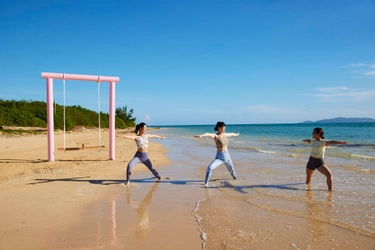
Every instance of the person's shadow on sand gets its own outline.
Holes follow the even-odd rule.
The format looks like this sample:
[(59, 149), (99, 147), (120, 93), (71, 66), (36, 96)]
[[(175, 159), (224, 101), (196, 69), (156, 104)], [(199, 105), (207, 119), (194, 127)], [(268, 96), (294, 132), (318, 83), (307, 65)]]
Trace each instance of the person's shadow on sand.
[[(28, 183), (28, 185), (42, 184), (56, 182), (87, 182), (91, 184), (98, 185), (115, 185), (124, 184), (125, 180), (124, 179), (120, 180), (110, 179), (87, 179), (91, 177), (89, 176), (82, 176), (80, 177), (69, 177), (65, 178), (47, 179), (40, 179), (42, 178), (35, 179), (34, 178), (35, 182)], [(132, 179), (130, 183), (152, 183), (156, 182), (161, 183), (167, 183), (177, 185), (187, 185), (191, 183), (202, 183), (202, 180), (172, 180), (170, 177), (162, 178), (162, 180), (158, 180), (154, 177), (149, 177), (151, 178), (133, 179)]]
[(262, 188), (264, 188), (282, 189), (291, 190), (301, 190), (295, 187), (289, 187), (291, 186), (305, 184), (303, 183), (297, 183), (277, 184), (266, 184), (252, 185), (240, 186), (234, 185), (228, 181), (224, 181), (223, 183), (224, 184), (217, 187), (207, 187), (210, 188), (230, 188), (241, 193), (249, 193), (243, 190), (245, 189)]
[[(80, 177), (73, 177), (53, 179), (33, 179), (37, 182), (27, 183), (30, 185), (40, 184), (54, 182), (87, 182), (91, 184), (98, 185), (115, 185), (124, 184), (126, 180), (102, 179), (86, 179), (91, 177), (89, 176), (84, 176)], [(248, 193), (243, 189), (262, 188), (272, 188), (277, 189), (296, 190), (300, 190), (300, 189), (292, 186), (304, 184), (305, 183), (298, 183), (276, 184), (269, 184), (247, 185), (235, 185), (228, 181), (224, 179), (222, 181), (222, 185), (217, 186), (203, 187), (201, 188), (231, 188), (241, 193)], [(202, 180), (172, 180), (171, 178), (167, 177), (162, 178), (162, 180), (158, 180), (154, 177), (149, 177), (151, 178), (132, 179), (131, 183), (166, 183), (176, 185), (188, 185), (198, 183), (203, 183)], [(221, 179), (215, 179), (214, 181), (221, 181)]]

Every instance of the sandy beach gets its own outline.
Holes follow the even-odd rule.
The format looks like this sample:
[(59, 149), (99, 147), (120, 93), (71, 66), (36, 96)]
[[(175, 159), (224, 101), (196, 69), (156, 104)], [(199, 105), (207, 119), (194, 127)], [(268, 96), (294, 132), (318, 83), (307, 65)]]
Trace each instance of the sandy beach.
[[(236, 181), (230, 179), (225, 168), (216, 170), (209, 188), (202, 187), (204, 173), (206, 165), (200, 163), (192, 164), (192, 159), (184, 159), (185, 150), (197, 150), (195, 146), (173, 145), (176, 151), (170, 158), (167, 148), (156, 139), (152, 139), (149, 150), (150, 158), (162, 177), (162, 181), (156, 181), (146, 167), (140, 164), (134, 168), (130, 185), (124, 186), (125, 167), (136, 151), (136, 144), (130, 140), (116, 138), (116, 160), (108, 161), (108, 131), (104, 130), (102, 134), (102, 143), (105, 149), (80, 150), (67, 152), (55, 150), (55, 162), (47, 162), (47, 134), (20, 136), (0, 135), (0, 202), (0, 249), (200, 249), (375, 249), (375, 235), (327, 222), (330, 210), (322, 200), (333, 199), (325, 192), (303, 192), (302, 196), (309, 200), (308, 205), (302, 209), (307, 216), (301, 216), (292, 210), (294, 202), (293, 198), (279, 204), (279, 210), (267, 208), (267, 203), (278, 202), (272, 195), (261, 199), (260, 193), (251, 193), (247, 196), (240, 196), (244, 191), (265, 187), (269, 189), (274, 187), (266, 181), (261, 185), (250, 185), (248, 180), (241, 178)], [(67, 146), (76, 146), (77, 142), (87, 141), (92, 145), (97, 145), (97, 130), (82, 129), (67, 134)], [(255, 161), (251, 174), (252, 181), (261, 179), (262, 173), (257, 169)], [(63, 146), (63, 137), (61, 132), (55, 132), (55, 148)], [(293, 185), (282, 189), (286, 191), (299, 191)], [(124, 134), (130, 131), (116, 130), (117, 134)], [(239, 163), (239, 175), (245, 175)], [(199, 159), (199, 152), (194, 153)], [(289, 213), (281, 212), (288, 209)]]
[[(139, 230), (150, 230), (145, 223), (148, 215), (148, 205), (152, 195), (143, 194), (143, 190), (133, 192), (132, 188), (137, 187), (137, 183), (131, 183), (130, 187), (123, 186), (126, 164), (133, 156), (137, 148), (133, 141), (120, 138), (116, 138), (116, 161), (108, 161), (108, 146), (103, 149), (82, 150), (66, 152), (55, 150), (55, 162), (47, 162), (47, 137), (44, 133), (39, 135), (13, 136), (1, 135), (0, 140), (0, 149), (1, 153), (0, 162), (0, 204), (0, 249), (125, 249), (130, 249), (141, 241), (145, 249), (161, 241), (169, 249), (199, 249), (201, 244), (194, 217), (189, 216), (191, 212), (190, 208), (168, 212), (174, 205), (167, 207), (162, 202), (152, 209), (157, 212), (160, 222), (153, 226), (155, 232), (139, 238)], [(80, 131), (68, 133), (66, 145), (76, 147), (76, 142), (88, 141), (92, 145), (97, 145), (97, 130), (84, 129)], [(166, 150), (160, 144), (151, 142), (149, 149), (150, 157), (155, 167), (160, 171), (171, 163), (165, 155)], [(157, 183), (144, 165), (138, 165), (134, 169), (133, 174), (134, 178), (144, 176), (152, 188), (156, 188)], [(116, 197), (123, 195), (128, 191), (127, 200), (132, 194), (132, 205), (116, 203)], [(63, 143), (63, 137), (61, 132), (56, 132), (55, 139), (55, 148), (61, 147)], [(102, 131), (102, 145), (108, 144), (108, 131)], [(140, 227), (137, 223), (137, 214), (132, 214), (133, 207), (137, 207), (138, 215), (138, 220), (142, 222)], [(126, 242), (116, 245), (117, 239), (123, 239), (125, 235), (129, 235)], [(182, 228), (175, 228), (180, 219), (186, 225)], [(122, 223), (124, 219), (132, 221), (124, 227)], [(124, 134), (128, 132), (119, 130), (116, 134)], [(167, 243), (172, 235), (174, 240)], [(171, 221), (163, 221), (162, 216)], [(118, 218), (113, 218), (116, 212)], [(142, 194), (142, 199), (137, 199)], [(170, 194), (172, 200), (174, 194)], [(135, 235), (135, 239), (130, 239)]]

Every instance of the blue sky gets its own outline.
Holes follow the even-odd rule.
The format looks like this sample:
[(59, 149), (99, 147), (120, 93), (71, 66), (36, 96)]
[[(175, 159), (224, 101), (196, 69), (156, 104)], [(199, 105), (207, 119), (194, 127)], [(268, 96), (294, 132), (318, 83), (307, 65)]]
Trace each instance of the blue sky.
[[(337, 0), (324, 1), (300, 0), (276, 1), (272, 0), (252, 1), (248, 0), (218, 1), (205, 0), (157, 1), (101, 1), (97, 0), (67, 1), (34, 1), (0, 0), (0, 83), (1, 87), (0, 98), (8, 100), (46, 100), (45, 80), (41, 78), (41, 72), (50, 72), (112, 76), (120, 76), (120, 82), (116, 86), (116, 107), (126, 106), (133, 109), (138, 122), (144, 121), (150, 125), (214, 124), (221, 119), (228, 124), (289, 123), (338, 117), (375, 117), (375, 0)], [(94, 110), (98, 109), (96, 84), (91, 82), (66, 81), (66, 105), (77, 105)], [(103, 82), (100, 86), (100, 109), (108, 113), (108, 84)], [(54, 80), (54, 97), (57, 103), (63, 104), (62, 80)]]

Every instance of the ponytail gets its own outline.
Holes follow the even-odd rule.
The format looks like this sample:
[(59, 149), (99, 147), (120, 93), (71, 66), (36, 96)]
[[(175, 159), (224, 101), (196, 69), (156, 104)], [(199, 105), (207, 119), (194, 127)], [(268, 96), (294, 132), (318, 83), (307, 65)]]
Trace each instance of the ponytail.
[(135, 134), (138, 134), (139, 128), (139, 124), (137, 124), (135, 128), (135, 132), (134, 130)]

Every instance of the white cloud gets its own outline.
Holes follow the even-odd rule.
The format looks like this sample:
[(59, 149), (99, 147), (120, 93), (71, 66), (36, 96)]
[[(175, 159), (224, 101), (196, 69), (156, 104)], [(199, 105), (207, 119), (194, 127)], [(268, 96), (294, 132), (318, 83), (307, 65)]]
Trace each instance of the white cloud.
[(331, 105), (333, 104), (315, 102), (313, 107), (300, 105), (292, 107), (286, 107), (272, 106), (260, 104), (246, 107), (242, 115), (242, 119), (239, 123), (279, 123), (302, 122), (308, 120), (314, 120), (312, 121), (328, 118), (332, 118), (340, 116), (345, 117), (374, 117), (375, 112), (372, 108), (368, 106), (358, 109), (358, 106), (338, 105)]
[(375, 64), (357, 63), (354, 63), (350, 64), (346, 65), (348, 66), (344, 66), (344, 68), (355, 68), (355, 69), (348, 71), (355, 74), (359, 74), (363, 76), (371, 76), (375, 75), (375, 71), (369, 71), (369, 69), (373, 69), (375, 68)]
[(149, 122), (153, 120), (151, 118), (150, 115), (145, 115), (143, 121), (145, 122)]
[(314, 94), (314, 96), (326, 101), (337, 101), (348, 100), (361, 101), (369, 99), (375, 97), (375, 89), (371, 90), (362, 90), (350, 89), (346, 87), (333, 87), (331, 88), (323, 88), (317, 89), (318, 93)]
[(345, 67), (357, 68), (368, 67), (368, 64), (362, 63), (351, 63), (353, 64), (349, 64)]
[(375, 71), (370, 71), (365, 73), (363, 74), (365, 75), (375, 75)]
[(326, 92), (331, 93), (336, 93), (348, 90), (348, 88), (346, 87), (329, 87), (327, 88), (321, 88), (317, 89), (318, 91), (328, 93)]
[(350, 73), (356, 73), (361, 74), (365, 72), (367, 70), (363, 69), (357, 69), (353, 70), (349, 70)]

